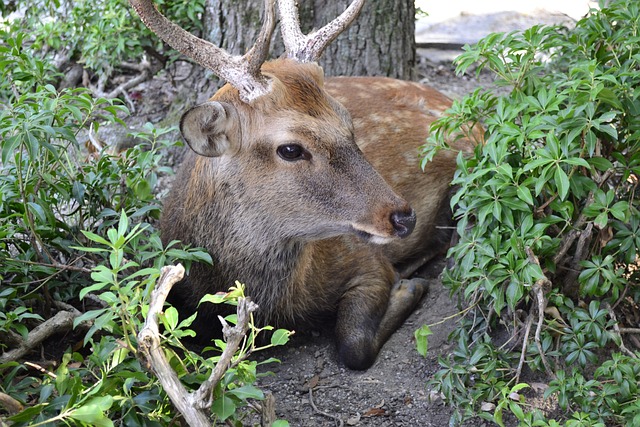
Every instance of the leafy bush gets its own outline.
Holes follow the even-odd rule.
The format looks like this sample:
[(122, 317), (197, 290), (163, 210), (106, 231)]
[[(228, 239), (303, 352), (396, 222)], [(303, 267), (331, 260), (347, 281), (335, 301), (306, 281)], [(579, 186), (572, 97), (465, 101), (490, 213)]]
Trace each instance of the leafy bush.
[[(128, 112), (118, 101), (94, 97), (85, 89), (56, 90), (51, 83), (55, 75), (51, 63), (33, 54), (33, 45), (25, 46), (25, 34), (8, 35), (5, 31), (0, 49), (0, 263), (0, 349), (0, 391), (20, 407), (6, 419), (14, 425), (158, 425), (169, 424), (177, 415), (159, 381), (139, 363), (137, 335), (145, 319), (151, 293), (162, 266), (175, 262), (212, 262), (208, 254), (198, 249), (182, 248), (176, 241), (163, 246), (154, 225), (161, 209), (155, 193), (159, 177), (169, 172), (162, 162), (162, 150), (174, 144), (166, 139), (170, 129), (159, 129), (149, 124), (132, 135), (140, 144), (119, 153), (108, 147), (97, 153), (86, 149), (82, 143), (89, 138), (88, 129), (96, 130), (103, 125), (119, 126)], [(247, 339), (214, 392), (212, 418), (230, 423), (239, 423), (249, 399), (263, 399), (263, 393), (253, 385), (258, 375), (256, 362), (245, 360), (246, 356), (262, 348), (255, 345), (257, 334), (266, 329), (251, 324)], [(164, 312), (165, 352), (185, 383), (192, 388), (208, 377), (226, 343), (220, 340), (212, 344), (208, 359), (183, 347), (179, 340), (194, 333), (188, 328), (194, 318), (179, 320), (176, 309), (168, 308)], [(51, 366), (21, 363), (15, 352), (30, 354), (28, 345), (46, 327), (59, 332), (50, 338), (63, 340), (45, 348), (58, 351)], [(286, 331), (275, 331), (270, 345), (281, 345), (289, 339)], [(239, 289), (216, 302), (233, 302), (242, 295)], [(58, 330), (51, 325), (63, 325)]]
[[(0, 11), (4, 16), (15, 10), (22, 18), (17, 21), (10, 22), (13, 34), (19, 31), (29, 35), (29, 46), (42, 57), (54, 59), (59, 65), (67, 60), (77, 61), (105, 82), (117, 71), (136, 67), (144, 57), (159, 59), (164, 63), (177, 59), (177, 54), (170, 49), (166, 50), (161, 42), (144, 25), (126, 0), (100, 0), (96, 1), (82, 0), (22, 0), (17, 4), (9, 5)], [(200, 17), (204, 9), (204, 0), (188, 1), (157, 0), (155, 4), (171, 20), (186, 30), (197, 33), (202, 31), (202, 21)]]
[[(640, 157), (640, 5), (633, 1), (616, 0), (602, 3), (572, 29), (537, 25), (523, 32), (489, 35), (457, 58), (457, 72), (463, 73), (476, 63), (478, 71), (487, 68), (496, 74), (498, 83), (511, 89), (504, 97), (481, 89), (453, 105), (448, 115), (432, 125), (432, 135), (424, 149), (425, 163), (452, 138), (463, 136), (471, 126), (483, 125), (487, 140), (468, 158), (460, 156), (454, 183), (459, 188), (452, 200), (460, 240), (449, 252), (456, 266), (444, 273), (444, 284), (475, 309), (469, 310), (453, 337), (459, 344), (451, 356), (441, 360), (442, 369), (431, 384), (457, 409), (451, 421), (456, 423), (476, 414), (502, 425), (502, 410), (509, 407), (522, 425), (560, 425), (555, 421), (546, 421), (540, 412), (523, 412), (517, 397), (508, 404), (490, 406), (519, 382), (523, 367), (545, 371), (553, 379), (545, 394), (557, 397), (559, 406), (568, 416), (563, 425), (640, 425), (640, 402), (637, 393), (640, 352), (627, 349), (619, 328), (633, 321), (640, 299), (637, 262), (640, 245), (640, 217), (637, 194)], [(513, 336), (501, 346), (490, 338), (489, 332), (501, 323)]]

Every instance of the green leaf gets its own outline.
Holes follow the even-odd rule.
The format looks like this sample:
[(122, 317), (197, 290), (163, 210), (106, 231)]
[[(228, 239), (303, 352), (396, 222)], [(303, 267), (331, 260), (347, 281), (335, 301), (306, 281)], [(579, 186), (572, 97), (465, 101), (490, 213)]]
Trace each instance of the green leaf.
[(264, 399), (264, 393), (258, 388), (252, 385), (246, 385), (241, 387), (227, 390), (227, 394), (233, 395), (242, 400), (251, 399), (261, 400)]
[(123, 237), (126, 233), (129, 226), (129, 222), (124, 210), (122, 210), (121, 213), (118, 225), (118, 235)]
[[(84, 298), (88, 293), (101, 290), (105, 288), (110, 285), (110, 281), (95, 281), (97, 282), (92, 285), (88, 286), (81, 289), (79, 293), (79, 299), (84, 299)], [(94, 277), (94, 273), (92, 273), (92, 278)]]
[(41, 206), (36, 203), (32, 202), (27, 202), (28, 205), (32, 214), (35, 214), (36, 218), (42, 223), (46, 223), (46, 214), (44, 210)]
[(16, 422), (27, 422), (28, 424), (32, 424), (34, 419), (44, 411), (49, 404), (47, 403), (43, 403), (28, 407), (27, 407), (22, 411), (6, 419)]
[(561, 167), (557, 166), (555, 170), (554, 178), (556, 185), (558, 189), (558, 193), (561, 200), (565, 200), (569, 190), (569, 180), (567, 175)]
[(421, 356), (426, 357), (428, 349), (428, 337), (433, 334), (428, 325), (423, 325), (413, 333), (416, 341), (416, 347), (418, 352)]
[(629, 206), (629, 202), (619, 201), (614, 204), (610, 209), (611, 214), (617, 219), (621, 221), (625, 222)]
[(290, 331), (283, 329), (278, 329), (272, 334), (271, 339), (271, 345), (276, 346), (285, 345), (289, 340), (291, 333)]
[(236, 412), (236, 405), (233, 400), (225, 395), (220, 398), (214, 401), (211, 407), (212, 412), (218, 417), (220, 421), (224, 421)]
[(524, 294), (522, 285), (514, 280), (508, 284), (506, 291), (506, 299), (507, 303), (511, 309), (515, 309), (515, 307), (520, 300)]
[(113, 422), (105, 416), (104, 412), (110, 408), (113, 402), (112, 396), (109, 395), (105, 396), (92, 398), (89, 402), (72, 411), (70, 417), (76, 420), (98, 427), (113, 427)]
[(78, 324), (79, 324), (85, 321), (90, 321), (94, 319), (107, 312), (107, 309), (99, 309), (95, 310), (90, 310), (75, 318), (73, 322), (74, 329)]
[(523, 201), (529, 205), (533, 206), (533, 199), (532, 195), (530, 191), (526, 186), (521, 185), (517, 187), (517, 196)]
[(89, 240), (102, 244), (106, 246), (111, 247), (111, 245), (107, 240), (100, 236), (96, 234), (86, 230), (81, 230), (81, 231)]
[(600, 212), (602, 213), (598, 214), (594, 220), (594, 225), (600, 229), (604, 229), (606, 226), (608, 222), (608, 217), (607, 212)]
[(80, 182), (78, 181), (74, 181), (72, 188), (72, 195), (74, 199), (75, 200), (79, 203), (82, 203), (84, 196), (86, 187)]
[(207, 302), (215, 304), (220, 304), (226, 301), (228, 293), (218, 292), (220, 293), (212, 294), (207, 294), (200, 299), (199, 304), (201, 304), (205, 302)]
[(606, 171), (612, 168), (613, 168), (613, 164), (608, 159), (601, 157), (592, 157), (587, 161), (596, 168), (601, 171)]
[(178, 311), (175, 307), (171, 306), (165, 309), (163, 318), (163, 322), (166, 328), (170, 330), (174, 330), (177, 326), (179, 317)]

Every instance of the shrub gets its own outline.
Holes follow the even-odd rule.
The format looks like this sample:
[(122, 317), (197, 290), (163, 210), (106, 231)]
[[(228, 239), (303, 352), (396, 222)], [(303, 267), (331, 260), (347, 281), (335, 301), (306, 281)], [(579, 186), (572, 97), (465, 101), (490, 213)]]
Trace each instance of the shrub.
[[(432, 135), (424, 148), (425, 163), (452, 138), (463, 136), (470, 126), (484, 125), (486, 140), (469, 158), (460, 156), (454, 183), (458, 188), (452, 202), (460, 240), (449, 252), (456, 266), (444, 273), (444, 284), (475, 309), (469, 311), (453, 337), (459, 344), (452, 356), (441, 360), (442, 367), (431, 384), (457, 409), (451, 421), (456, 423), (476, 414), (502, 425), (502, 410), (510, 405), (494, 405), (495, 410), (482, 410), (482, 403), (498, 402), (505, 391), (518, 384), (523, 367), (545, 371), (553, 379), (545, 395), (556, 395), (560, 407), (567, 415), (563, 425), (640, 425), (640, 402), (636, 394), (639, 353), (628, 350), (619, 328), (631, 320), (624, 313), (638, 313), (639, 294), (637, 261), (640, 237), (637, 189), (640, 164), (640, 4), (632, 1), (615, 0), (602, 3), (572, 29), (537, 25), (523, 32), (489, 35), (457, 58), (457, 73), (463, 73), (476, 63), (478, 72), (486, 68), (496, 73), (497, 83), (511, 90), (503, 97), (481, 89), (453, 105), (448, 115), (432, 125)], [(522, 425), (558, 425), (539, 414), (511, 409)], [(500, 346), (490, 338), (489, 331), (501, 324), (512, 334), (510, 342)]]
[[(178, 415), (158, 380), (139, 363), (137, 335), (142, 327), (160, 267), (172, 262), (212, 262), (208, 254), (196, 248), (182, 248), (176, 241), (163, 246), (154, 225), (160, 208), (155, 189), (159, 176), (170, 172), (162, 162), (162, 151), (175, 143), (166, 139), (170, 129), (160, 129), (148, 124), (132, 135), (140, 144), (119, 153), (108, 147), (94, 153), (81, 143), (89, 138), (87, 128), (96, 130), (105, 123), (118, 127), (129, 111), (116, 100), (96, 98), (86, 89), (56, 90), (52, 85), (53, 67), (25, 44), (25, 35), (4, 33), (0, 53), (0, 266), (0, 348), (0, 392), (15, 405), (7, 420), (14, 425), (167, 425)], [(212, 419), (238, 424), (250, 399), (263, 399), (263, 393), (255, 387), (258, 364), (244, 359), (258, 349), (254, 340), (264, 328), (249, 324), (249, 333), (213, 394)], [(165, 353), (187, 387), (194, 388), (208, 377), (226, 344), (220, 340), (212, 344), (209, 358), (185, 349), (179, 340), (194, 333), (188, 328), (193, 318), (179, 319), (176, 309), (167, 307), (163, 316)], [(43, 330), (55, 343), (44, 347), (57, 349), (52, 366), (23, 363), (21, 357), (40, 344)], [(275, 331), (270, 345), (284, 344), (290, 335), (285, 331)], [(234, 302), (243, 295), (239, 289), (216, 302)]]
[[(136, 64), (147, 54), (164, 62), (174, 60), (178, 57), (170, 50), (165, 50), (163, 46), (142, 23), (126, 0), (73, 1), (69, 0), (24, 0), (14, 6), (24, 16), (17, 25), (28, 30), (34, 51), (42, 52), (47, 58), (55, 58), (59, 62), (66, 58), (82, 63), (86, 69), (90, 70), (104, 80), (110, 78), (113, 72), (128, 64)], [(199, 17), (204, 9), (204, 0), (184, 2), (165, 0), (159, 0), (155, 2), (163, 13), (179, 26), (193, 32), (202, 31), (202, 21)]]

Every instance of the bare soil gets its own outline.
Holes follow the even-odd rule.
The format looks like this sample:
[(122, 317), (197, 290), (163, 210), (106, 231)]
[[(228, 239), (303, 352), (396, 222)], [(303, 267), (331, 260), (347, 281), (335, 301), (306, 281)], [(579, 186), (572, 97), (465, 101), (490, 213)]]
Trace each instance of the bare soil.
[(330, 331), (305, 331), (296, 335), (288, 345), (263, 355), (278, 358), (282, 363), (269, 365), (275, 375), (262, 378), (259, 383), (263, 390), (272, 392), (276, 399), (276, 414), (279, 418), (288, 420), (292, 426), (325, 426), (340, 425), (363, 426), (448, 426), (451, 412), (437, 395), (427, 390), (426, 383), (439, 368), (437, 357), (446, 354), (452, 349), (446, 338), (455, 326), (455, 322), (450, 320), (432, 327), (433, 335), (429, 337), (429, 353), (425, 359), (415, 349), (414, 331), (423, 324), (435, 324), (458, 312), (438, 278), (445, 262), (440, 259), (431, 263), (421, 275), (430, 281), (429, 292), (420, 306), (384, 346), (375, 364), (367, 371), (352, 371), (337, 363), (337, 357)]

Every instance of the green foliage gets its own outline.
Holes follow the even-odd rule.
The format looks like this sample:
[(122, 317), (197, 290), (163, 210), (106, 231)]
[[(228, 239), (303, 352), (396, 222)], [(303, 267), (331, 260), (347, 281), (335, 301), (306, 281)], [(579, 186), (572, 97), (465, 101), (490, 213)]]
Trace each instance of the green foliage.
[[(210, 256), (201, 250), (181, 247), (178, 242), (162, 243), (154, 226), (159, 216), (160, 204), (156, 197), (158, 178), (171, 171), (162, 163), (162, 151), (173, 144), (167, 137), (171, 129), (159, 129), (149, 124), (131, 135), (139, 144), (120, 153), (108, 148), (92, 154), (81, 143), (87, 140), (89, 128), (96, 130), (103, 125), (120, 126), (128, 111), (116, 100), (95, 98), (85, 89), (56, 90), (52, 83), (52, 67), (48, 61), (35, 55), (21, 32), (0, 44), (0, 245), (0, 345), (4, 353), (28, 338), (35, 328), (57, 314), (74, 313), (74, 332), (68, 331), (56, 350), (62, 352), (55, 366), (36, 371), (15, 360), (0, 364), (0, 390), (25, 406), (22, 411), (7, 418), (11, 425), (134, 426), (154, 426), (170, 424), (177, 414), (158, 380), (137, 360), (137, 334), (145, 320), (149, 299), (162, 266), (179, 261), (188, 267), (191, 262), (211, 262)], [(259, 333), (267, 329), (251, 325), (249, 335), (214, 393), (213, 417), (238, 424), (250, 399), (263, 399), (263, 394), (254, 384), (259, 375), (257, 363), (243, 359), (254, 351), (288, 342), (288, 331), (275, 331), (270, 345), (259, 347), (254, 343)], [(165, 330), (165, 351), (185, 383), (194, 388), (210, 375), (226, 342), (216, 340), (206, 358), (183, 347), (179, 340), (195, 335), (189, 328), (194, 317), (180, 320), (176, 309), (168, 306), (162, 319)], [(236, 289), (218, 303), (233, 303), (242, 293)]]
[[(573, 28), (536, 26), (523, 32), (490, 35), (462, 53), (457, 62), (460, 74), (476, 63), (478, 72), (487, 67), (496, 74), (498, 84), (511, 89), (504, 97), (481, 89), (454, 104), (448, 115), (433, 124), (431, 137), (423, 149), (425, 163), (454, 138), (468, 136), (479, 123), (485, 128), (485, 140), (470, 157), (459, 156), (454, 184), (459, 188), (452, 201), (460, 241), (448, 252), (457, 265), (444, 273), (444, 284), (476, 308), (468, 313), (475, 321), (464, 321), (454, 335), (460, 345), (451, 357), (441, 360), (442, 368), (432, 383), (457, 410), (452, 420), (457, 423), (473, 415), (487, 416), (479, 403), (496, 402), (513, 383), (514, 370), (522, 345), (497, 347), (485, 333), (500, 320), (503, 325), (518, 326), (517, 312), (524, 312), (541, 337), (538, 346), (532, 333), (524, 337), (528, 367), (560, 372), (547, 393), (555, 395), (568, 416), (563, 425), (636, 425), (640, 420), (639, 404), (628, 383), (637, 386), (638, 357), (623, 346), (614, 307), (636, 310), (640, 295), (637, 266), (640, 214), (636, 195), (640, 164), (640, 4), (632, 1), (615, 0), (590, 13)], [(550, 425), (539, 415), (526, 415), (510, 403), (497, 407), (510, 410), (523, 425)], [(617, 375), (627, 386), (616, 385), (610, 365), (618, 366)], [(604, 351), (612, 345), (622, 346), (625, 356)], [(546, 316), (539, 316), (539, 304), (546, 308)], [(524, 331), (521, 323), (512, 333)], [(588, 371), (601, 364), (592, 376)], [(493, 413), (489, 418), (501, 425)]]
[[(171, 59), (171, 55), (176, 55), (170, 50), (165, 50), (161, 42), (144, 25), (126, 0), (73, 1), (69, 0), (23, 0), (18, 9), (25, 14), (20, 21), (12, 23), (14, 32), (21, 31), (30, 34), (29, 42), (36, 51), (45, 52), (46, 56), (54, 55), (63, 56), (77, 61), (104, 79), (109, 78), (113, 72), (127, 62), (137, 63), (147, 54), (160, 58)], [(201, 15), (204, 9), (204, 0), (183, 2), (168, 0), (158, 0), (154, 3), (172, 21), (188, 31), (202, 32), (202, 22)]]

